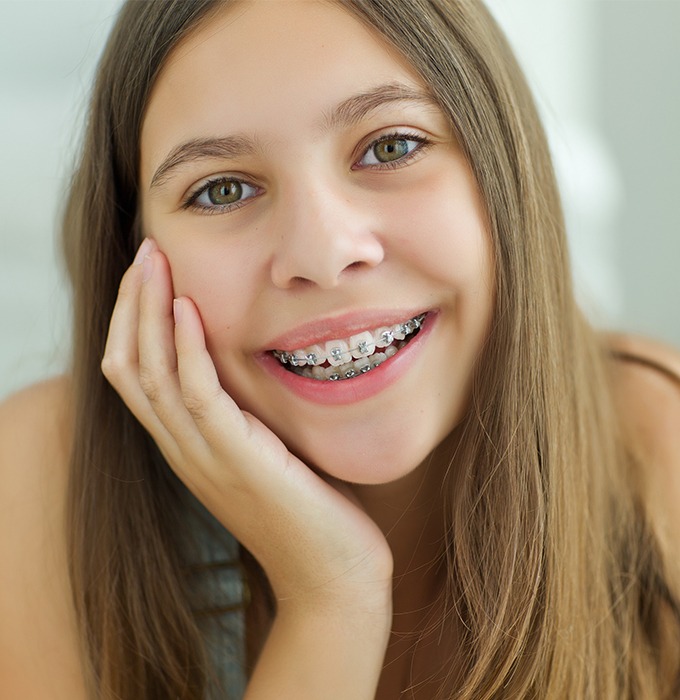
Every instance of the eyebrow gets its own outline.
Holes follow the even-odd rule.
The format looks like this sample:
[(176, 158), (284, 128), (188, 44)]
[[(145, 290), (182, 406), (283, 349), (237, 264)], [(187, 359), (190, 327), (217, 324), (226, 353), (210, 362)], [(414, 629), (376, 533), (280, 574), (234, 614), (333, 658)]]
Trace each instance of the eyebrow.
[(227, 159), (234, 159), (248, 155), (252, 155), (257, 149), (255, 140), (245, 136), (231, 136), (227, 137), (192, 139), (179, 145), (172, 150), (157, 169), (151, 180), (150, 189), (158, 188), (170, 179), (172, 171), (188, 162), (204, 159), (218, 158)]
[(402, 102), (406, 101), (427, 104), (438, 108), (437, 103), (428, 91), (397, 82), (382, 85), (350, 97), (340, 103), (332, 110), (324, 115), (322, 122), (322, 130), (329, 130), (351, 126), (359, 122), (371, 112), (383, 106), (393, 102)]
[[(396, 102), (411, 102), (422, 103), (438, 108), (437, 103), (428, 91), (396, 82), (385, 84), (352, 96), (341, 102), (331, 110), (323, 114), (320, 124), (322, 132), (349, 127), (359, 122), (372, 112), (388, 104)], [(150, 189), (159, 188), (172, 177), (172, 172), (186, 163), (204, 159), (236, 159), (240, 157), (252, 155), (261, 149), (256, 140), (248, 136), (240, 135), (193, 139), (179, 145), (172, 150), (156, 170), (151, 180)]]

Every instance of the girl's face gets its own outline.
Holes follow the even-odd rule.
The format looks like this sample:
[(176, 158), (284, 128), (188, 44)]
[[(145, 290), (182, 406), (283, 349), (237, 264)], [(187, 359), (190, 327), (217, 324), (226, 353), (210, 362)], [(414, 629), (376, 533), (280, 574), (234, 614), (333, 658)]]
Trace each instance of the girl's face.
[(336, 477), (359, 483), (387, 483), (413, 470), (459, 421), (468, 404), (472, 369), (487, 334), (493, 303), (493, 263), (483, 206), (471, 170), (447, 122), (411, 66), (354, 17), (333, 4), (316, 0), (258, 1), (231, 5), (195, 32), (172, 53), (152, 92), (141, 138), (141, 194), (144, 232), (155, 239), (171, 264), (175, 295), (191, 296), (200, 310), (209, 348), (224, 387), (243, 409), (255, 414), (308, 463)]

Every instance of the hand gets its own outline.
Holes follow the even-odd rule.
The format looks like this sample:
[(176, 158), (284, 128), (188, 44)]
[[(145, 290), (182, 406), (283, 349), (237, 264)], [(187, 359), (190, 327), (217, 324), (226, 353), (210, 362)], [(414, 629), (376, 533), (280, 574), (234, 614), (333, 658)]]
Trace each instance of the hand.
[(221, 387), (213, 361), (208, 353), (198, 309), (187, 296), (173, 302), (173, 291), (169, 263), (153, 241), (144, 241), (135, 261), (123, 277), (108, 336), (101, 370), (134, 414), (152, 436), (172, 469), (193, 493), (260, 562), (269, 579), (280, 606), (291, 608), (336, 605), (355, 610), (358, 604), (371, 613), (388, 611), (391, 597), (392, 556), (386, 541), (376, 524), (350, 499), (347, 487), (324, 480), (289, 452), (281, 440), (253, 415), (241, 410)]

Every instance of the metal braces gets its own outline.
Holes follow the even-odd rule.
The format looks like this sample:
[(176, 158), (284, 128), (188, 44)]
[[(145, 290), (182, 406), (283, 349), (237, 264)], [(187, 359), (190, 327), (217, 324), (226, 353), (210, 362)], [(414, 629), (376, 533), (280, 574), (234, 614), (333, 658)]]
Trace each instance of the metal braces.
[[(420, 329), (426, 314), (422, 314), (399, 325), (398, 330), (388, 330), (383, 332), (380, 337), (381, 342), (386, 346), (390, 345), (394, 340), (402, 340), (407, 336)], [(314, 353), (309, 353), (304, 357), (300, 357), (290, 352), (274, 350), (273, 355), (283, 364), (289, 364), (295, 367), (314, 366), (319, 365), (330, 358), (326, 357), (320, 363), (318, 356)], [(344, 350), (338, 346), (331, 349), (331, 355), (334, 360), (340, 361), (344, 353), (352, 354), (355, 350), (364, 355), (368, 350), (368, 345), (366, 341), (360, 341), (356, 348), (351, 348)], [(342, 378), (338, 375), (335, 379), (333, 374), (329, 379), (333, 380)], [(404, 336), (400, 339), (398, 335)], [(369, 371), (362, 368), (362, 371)]]

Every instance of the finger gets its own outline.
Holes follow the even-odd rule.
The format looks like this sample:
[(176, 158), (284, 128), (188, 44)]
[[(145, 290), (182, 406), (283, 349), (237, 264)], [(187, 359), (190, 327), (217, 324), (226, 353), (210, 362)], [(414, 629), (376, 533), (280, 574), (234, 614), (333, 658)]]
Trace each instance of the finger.
[(142, 264), (145, 257), (156, 245), (149, 239), (145, 239), (142, 243), (132, 264), (124, 274), (120, 283), (116, 302), (110, 322), (105, 349), (103, 365), (107, 367), (111, 365), (137, 365), (137, 332), (139, 316), (138, 310), (139, 296), (142, 280)]
[(303, 484), (311, 481), (321, 483), (311, 471), (291, 455), (283, 442), (256, 417), (242, 410), (222, 387), (213, 360), (207, 349), (200, 314), (192, 300), (185, 296), (175, 300), (175, 332), (179, 380), (183, 401), (194, 422), (215, 459), (209, 461), (216, 469), (215, 473), (206, 472), (202, 475), (207, 479), (200, 488), (203, 498), (209, 498), (209, 488), (212, 483), (220, 483), (230, 489), (238, 489), (253, 493), (258, 492), (260, 498), (274, 499), (286, 493), (288, 502), (297, 502), (300, 493), (310, 494)]
[(177, 371), (177, 355), (175, 347), (173, 307), (173, 287), (169, 263), (161, 251), (151, 251), (144, 261), (139, 307), (138, 347), (139, 367), (139, 384), (155, 414), (182, 452), (200, 456), (205, 447), (203, 439), (182, 399)]
[(167, 432), (151, 407), (139, 383), (138, 344), (139, 312), (139, 300), (143, 279), (143, 261), (146, 254), (156, 249), (155, 243), (149, 239), (145, 239), (140, 248), (133, 264), (125, 273), (121, 281), (117, 298), (112, 315), (101, 365), (103, 374), (132, 412), (157, 442), (163, 441), (167, 448), (169, 444)]
[(155, 408), (161, 394), (171, 392), (176, 384), (176, 356), (174, 342), (172, 311), (173, 290), (169, 267), (166, 257), (159, 251), (153, 251), (144, 258), (142, 281), (139, 296), (139, 314), (137, 338), (138, 346), (139, 378), (142, 388)]
[(198, 310), (192, 300), (185, 296), (174, 300), (175, 328), (175, 343), (177, 355), (177, 367), (180, 389), (183, 402), (198, 428), (208, 443), (234, 449), (241, 440), (247, 439), (248, 424), (239, 408), (222, 387), (213, 361), (206, 347), (204, 331)]

